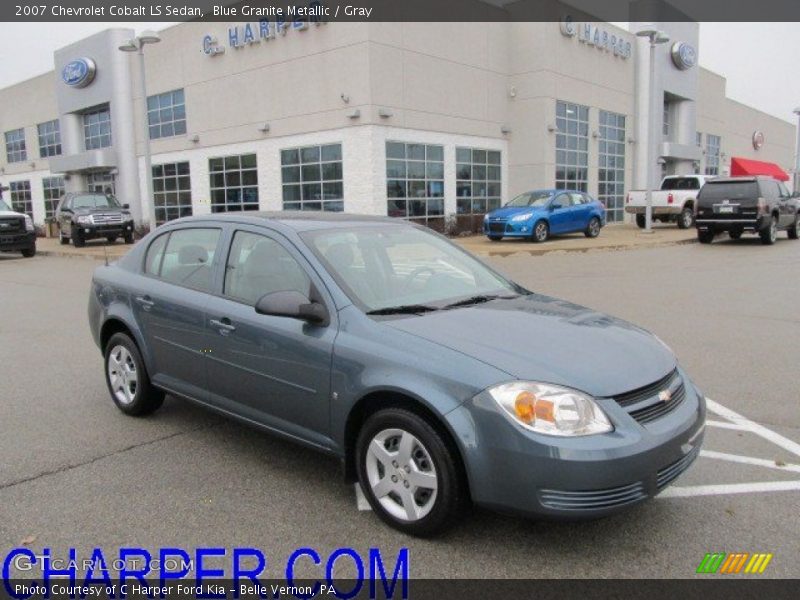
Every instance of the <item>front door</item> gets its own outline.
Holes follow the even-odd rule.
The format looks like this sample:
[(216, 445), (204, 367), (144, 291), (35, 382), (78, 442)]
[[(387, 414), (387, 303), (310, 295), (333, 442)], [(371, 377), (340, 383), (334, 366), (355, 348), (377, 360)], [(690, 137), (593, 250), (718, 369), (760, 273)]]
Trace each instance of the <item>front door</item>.
[[(324, 327), (295, 319), (257, 314), (254, 306), (261, 297), (272, 292), (294, 290), (310, 297), (312, 286), (322, 294), (328, 293), (297, 249), (279, 234), (265, 235), (263, 230), (249, 230), (244, 227), (233, 232), (226, 264), (222, 295), (210, 298), (207, 311), (208, 378), (211, 404), (320, 446), (329, 446), (330, 376), (332, 352), (336, 331), (335, 323)], [(323, 295), (323, 301), (332, 307), (330, 299)]]
[(554, 234), (562, 233), (570, 231), (572, 216), (572, 204), (568, 193), (558, 193), (551, 204), (550, 223), (550, 232)]

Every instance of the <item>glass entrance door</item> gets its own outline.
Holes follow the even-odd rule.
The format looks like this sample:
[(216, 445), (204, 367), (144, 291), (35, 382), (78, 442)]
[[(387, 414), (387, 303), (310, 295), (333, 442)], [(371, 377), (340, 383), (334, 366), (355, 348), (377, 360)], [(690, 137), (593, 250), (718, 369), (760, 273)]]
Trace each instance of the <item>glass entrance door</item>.
[(110, 170), (101, 170), (87, 173), (86, 177), (87, 183), (87, 191), (109, 194), (116, 196), (115, 183), (115, 176)]

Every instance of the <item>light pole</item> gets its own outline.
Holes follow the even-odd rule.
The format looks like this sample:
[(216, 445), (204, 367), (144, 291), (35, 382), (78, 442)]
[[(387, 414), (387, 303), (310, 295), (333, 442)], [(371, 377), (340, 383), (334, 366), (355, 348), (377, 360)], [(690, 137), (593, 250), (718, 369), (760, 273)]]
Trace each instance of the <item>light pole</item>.
[(793, 192), (796, 193), (800, 193), (800, 105), (793, 110), (794, 114), (798, 116), (798, 123), (796, 140), (795, 161), (794, 169)]
[(636, 32), (636, 36), (649, 38), (649, 79), (648, 100), (649, 104), (648, 119), (648, 136), (646, 154), (647, 165), (646, 172), (647, 185), (646, 194), (645, 225), (644, 233), (652, 233), (652, 192), (655, 186), (654, 175), (655, 177), (653, 146), (656, 140), (657, 134), (656, 124), (657, 124), (656, 116), (659, 112), (655, 97), (655, 51), (656, 45), (666, 43), (670, 39), (666, 33), (653, 29), (647, 29)]
[(146, 194), (148, 202), (148, 224), (151, 229), (155, 228), (156, 220), (153, 193), (152, 171), (147, 98), (145, 72), (144, 45), (157, 43), (162, 40), (156, 32), (150, 31), (143, 31), (141, 35), (132, 38), (118, 48), (124, 52), (137, 52), (139, 59), (139, 89), (142, 100), (143, 109), (141, 127), (144, 152), (144, 160), (146, 188)]

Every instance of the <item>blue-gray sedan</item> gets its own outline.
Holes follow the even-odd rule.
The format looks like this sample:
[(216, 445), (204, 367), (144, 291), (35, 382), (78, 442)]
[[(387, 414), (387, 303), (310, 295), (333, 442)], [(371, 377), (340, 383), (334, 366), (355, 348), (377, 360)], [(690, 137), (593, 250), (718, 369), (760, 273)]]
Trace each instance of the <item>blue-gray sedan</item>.
[(703, 441), (705, 399), (659, 338), (633, 325), (583, 307), (525, 290), (433, 231), (398, 220), (317, 213), (242, 213), (184, 218), (155, 229), (119, 262), (95, 270), (88, 307), (91, 331), (104, 356), (104, 371), (111, 397), (122, 411), (133, 416), (153, 413), (169, 393), (341, 458), (348, 480), (359, 481), (374, 511), (390, 525), (414, 535), (431, 535), (454, 523), (469, 502), (505, 511), (554, 517), (595, 517), (607, 515), (656, 495), (692, 463)]

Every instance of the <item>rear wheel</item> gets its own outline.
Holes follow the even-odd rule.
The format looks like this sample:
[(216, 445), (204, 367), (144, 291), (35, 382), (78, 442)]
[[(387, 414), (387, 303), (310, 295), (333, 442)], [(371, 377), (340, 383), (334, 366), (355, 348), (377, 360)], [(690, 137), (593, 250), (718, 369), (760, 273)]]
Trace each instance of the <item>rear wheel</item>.
[(546, 221), (540, 220), (535, 224), (533, 229), (532, 236), (533, 241), (538, 243), (545, 242), (549, 237), (549, 227)]
[(789, 239), (797, 240), (800, 236), (800, 215), (797, 215), (793, 224), (787, 231)]
[(678, 216), (677, 224), (680, 229), (687, 229), (693, 226), (694, 222), (694, 218), (693, 209), (690, 207), (685, 207)]
[(584, 232), (584, 235), (588, 238), (594, 238), (598, 237), (601, 229), (600, 219), (596, 217), (592, 217), (589, 222), (587, 228)]
[(141, 416), (152, 413), (162, 405), (164, 398), (164, 392), (152, 386), (139, 350), (134, 341), (126, 333), (116, 333), (111, 337), (106, 346), (105, 353), (105, 371), (107, 386), (114, 402), (121, 411), (131, 416)]
[(367, 419), (359, 434), (356, 447), (358, 476), (362, 488), (372, 508), (383, 521), (404, 533), (424, 537), (440, 533), (455, 523), (466, 503), (466, 489), (461, 478), (457, 456), (439, 432), (426, 420), (415, 413), (399, 408), (387, 408), (376, 413)]
[(713, 231), (698, 231), (697, 235), (699, 243), (706, 244), (711, 244), (715, 236)]
[(488, 236), (488, 239), (491, 241), (496, 242), (502, 240), (502, 236)]
[(646, 225), (646, 219), (645, 215), (639, 214), (637, 214), (635, 219), (636, 223), (636, 224), (640, 229), (644, 229)]
[(777, 239), (778, 219), (773, 215), (770, 219), (768, 226), (760, 231), (759, 234), (762, 244), (767, 245), (771, 245), (775, 243)]

